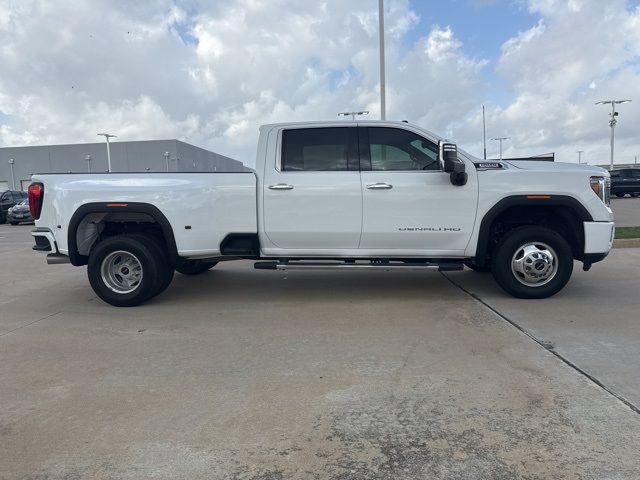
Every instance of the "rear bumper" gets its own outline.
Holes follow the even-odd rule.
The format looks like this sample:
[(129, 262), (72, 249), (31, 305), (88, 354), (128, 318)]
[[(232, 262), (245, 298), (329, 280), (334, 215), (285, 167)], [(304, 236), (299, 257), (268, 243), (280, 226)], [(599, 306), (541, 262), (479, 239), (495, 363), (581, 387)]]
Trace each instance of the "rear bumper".
[(32, 248), (37, 251), (44, 251), (54, 253), (54, 254), (59, 253), (57, 245), (55, 238), (50, 230), (45, 228), (35, 228), (31, 233), (34, 238), (35, 244)]
[(7, 212), (7, 222), (17, 222), (21, 223), (26, 222), (32, 223), (35, 221), (34, 220), (31, 215), (20, 216), (9, 214)]
[(612, 222), (584, 222), (585, 247), (584, 252), (585, 256), (593, 254), (606, 254), (610, 251), (612, 247), (615, 229), (615, 224)]

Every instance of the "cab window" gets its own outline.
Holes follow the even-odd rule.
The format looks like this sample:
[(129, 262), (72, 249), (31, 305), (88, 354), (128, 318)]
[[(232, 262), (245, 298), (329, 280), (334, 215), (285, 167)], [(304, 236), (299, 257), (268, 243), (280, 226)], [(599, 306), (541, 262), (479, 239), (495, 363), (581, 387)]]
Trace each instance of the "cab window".
[(368, 146), (371, 170), (376, 171), (413, 171), (440, 170), (438, 146), (434, 143), (412, 132), (402, 129), (382, 127), (370, 127), (366, 129), (368, 133)]
[(282, 132), (282, 171), (345, 171), (358, 169), (357, 148), (357, 132), (355, 127), (329, 127), (325, 128), (290, 129)]

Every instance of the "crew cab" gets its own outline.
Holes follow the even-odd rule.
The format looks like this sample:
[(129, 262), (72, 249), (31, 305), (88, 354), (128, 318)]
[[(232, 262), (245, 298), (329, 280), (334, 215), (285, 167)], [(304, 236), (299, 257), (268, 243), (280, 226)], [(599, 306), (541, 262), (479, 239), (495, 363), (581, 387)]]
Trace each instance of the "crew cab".
[(612, 245), (614, 226), (609, 200), (609, 172), (593, 166), (530, 161), (484, 161), (458, 150), (457, 146), (419, 127), (405, 122), (369, 121), (271, 124), (260, 127), (255, 173), (167, 173), (35, 174), (29, 190), (30, 208), (36, 224), (34, 249), (47, 252), (47, 262), (86, 266), (90, 284), (101, 299), (115, 306), (136, 306), (168, 288), (175, 271), (189, 275), (201, 274), (223, 260), (253, 259), (257, 269), (383, 269), (462, 270), (464, 265), (478, 271), (491, 271), (498, 284), (511, 295), (522, 298), (546, 298), (560, 291), (570, 278), (575, 260), (582, 262), (585, 270), (606, 257)]

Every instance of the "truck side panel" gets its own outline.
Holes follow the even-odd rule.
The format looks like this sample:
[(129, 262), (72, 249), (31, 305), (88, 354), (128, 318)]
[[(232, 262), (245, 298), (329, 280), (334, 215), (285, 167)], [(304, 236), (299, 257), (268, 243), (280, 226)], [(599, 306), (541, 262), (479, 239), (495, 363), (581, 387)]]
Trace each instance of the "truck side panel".
[(40, 219), (36, 221), (36, 227), (50, 229), (55, 238), (59, 251), (68, 255), (68, 223), (80, 206), (90, 203), (109, 202), (125, 203), (130, 202), (148, 203), (158, 208), (171, 224), (179, 255), (184, 257), (213, 256), (220, 254), (220, 244), (228, 233), (257, 233), (256, 196), (256, 176), (252, 173), (154, 173), (128, 174), (94, 174), (34, 175), (33, 181), (43, 183), (45, 187), (43, 210)]

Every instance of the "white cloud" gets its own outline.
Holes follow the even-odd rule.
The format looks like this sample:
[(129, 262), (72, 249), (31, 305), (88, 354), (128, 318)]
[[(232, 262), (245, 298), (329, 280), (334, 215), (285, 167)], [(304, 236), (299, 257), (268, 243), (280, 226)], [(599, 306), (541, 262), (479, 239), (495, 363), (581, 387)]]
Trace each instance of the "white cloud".
[[(375, 119), (378, 114), (378, 59), (377, 2), (366, 0), (303, 2), (288, 0), (232, 0), (200, 3), (169, 0), (138, 2), (97, 0), (86, 2), (34, 0), (0, 1), (0, 112), (10, 117), (0, 128), (0, 145), (93, 141), (97, 131), (112, 130), (121, 140), (176, 137), (252, 163), (259, 124), (273, 121), (335, 119), (338, 111), (367, 108)], [(527, 9), (541, 20), (505, 43), (496, 67), (514, 100), (487, 108), (490, 135), (512, 135), (508, 154), (528, 154), (554, 150), (571, 161), (575, 149), (587, 149), (587, 156), (606, 158), (607, 112), (592, 103), (607, 96), (630, 96), (640, 102), (640, 10), (629, 10), (624, 0), (529, 0)], [(421, 24), (408, 0), (386, 0), (388, 117), (413, 121), (458, 140), (476, 154), (481, 152), (481, 105), (488, 89), (482, 71), (493, 67), (484, 59), (470, 58), (455, 31), (446, 25), (426, 27), (419, 39), (409, 45), (407, 38)], [(629, 156), (639, 140), (640, 105), (622, 106), (619, 133), (621, 155)]]
[[(86, 2), (27, 0), (18, 3), (0, 2), (0, 63), (4, 74), (0, 78), (0, 111), (10, 116), (9, 124), (0, 127), (0, 144), (94, 141), (96, 131), (113, 130), (121, 140), (175, 136), (251, 162), (260, 122), (335, 118), (338, 110), (368, 108), (374, 117), (378, 115), (378, 78), (377, 5), (369, 0), (314, 2), (236, 0), (198, 6), (197, 12), (189, 12), (170, 0), (137, 3), (100, 1)], [(479, 63), (466, 58), (451, 29), (435, 27), (411, 49), (403, 44), (406, 34), (419, 21), (406, 0), (387, 1), (386, 27), (388, 59), (389, 117), (436, 119), (444, 127), (460, 111), (466, 111), (476, 94), (472, 87)]]

